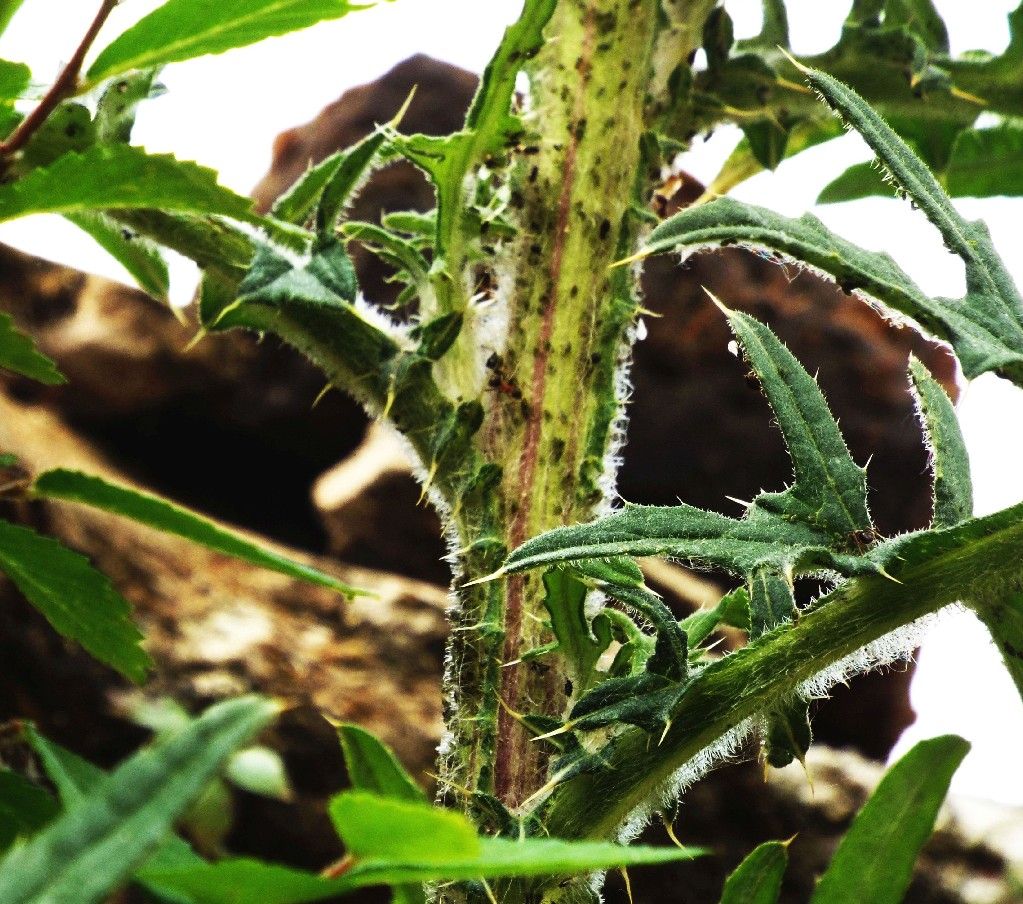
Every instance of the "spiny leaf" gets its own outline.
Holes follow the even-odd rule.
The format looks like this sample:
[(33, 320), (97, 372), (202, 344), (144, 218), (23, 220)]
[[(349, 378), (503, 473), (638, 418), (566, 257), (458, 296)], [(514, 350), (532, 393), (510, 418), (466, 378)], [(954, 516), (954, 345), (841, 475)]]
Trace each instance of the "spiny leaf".
[(350, 586), (329, 575), (276, 553), (227, 530), (208, 519), (160, 497), (106, 481), (99, 477), (65, 469), (54, 469), (40, 475), (33, 485), (33, 492), (40, 497), (79, 503), (120, 515), (162, 531), (182, 537), (224, 554), (279, 573), (333, 589), (349, 597), (366, 593)]
[[(1023, 333), (1023, 302), (1008, 272), (993, 246), (986, 226), (979, 221), (969, 222), (959, 214), (928, 168), (911, 149), (855, 91), (826, 73), (803, 68), (803, 73), (810, 83), (864, 139), (897, 182), (940, 232), (947, 247), (962, 259), (966, 267), (967, 295), (962, 301), (937, 300), (939, 306), (954, 312), (951, 318), (984, 324), (989, 322), (993, 339), (988, 340), (989, 348), (976, 349), (971, 346), (976, 337), (958, 337), (952, 321), (947, 325), (968, 376), (987, 370), (998, 370), (1012, 379), (1023, 382), (1023, 363), (1020, 359)], [(1008, 355), (998, 342), (1006, 340), (1012, 353)]]
[(930, 463), (933, 476), (933, 496), (934, 500), (932, 525), (938, 528), (951, 527), (971, 517), (973, 513), (972, 485), (968, 454), (951, 399), (922, 363), (915, 356), (910, 358), (909, 371), (930, 456)]
[(871, 521), (866, 505), (866, 473), (852, 459), (838, 427), (817, 384), (768, 327), (743, 312), (726, 311), (729, 322), (771, 405), (786, 443), (795, 473), (794, 485), (780, 494), (760, 494), (755, 503), (758, 507), (800, 518), (842, 540), (855, 531), (870, 529)]
[(697, 648), (721, 623), (748, 631), (750, 627), (750, 598), (748, 589), (743, 585), (724, 595), (715, 607), (695, 612), (681, 621), (680, 626), (686, 633), (690, 650)]
[(542, 45), (544, 27), (553, 14), (557, 0), (526, 0), (520, 18), (506, 29), (499, 48), (485, 70), (467, 115), (464, 130), (443, 138), (421, 135), (408, 136), (396, 142), (402, 153), (426, 171), (437, 188), (437, 213), (435, 247), (436, 257), (451, 266), (458, 266), (459, 262), (447, 260), (448, 250), (469, 213), (461, 198), (466, 177), (490, 155), (503, 151), (510, 138), (523, 129), (510, 109), (517, 75), (524, 61), (534, 56)]
[(340, 18), (353, 11), (366, 8), (373, 3), (354, 4), (346, 0), (223, 0), (212, 6), (205, 0), (169, 0), (120, 35), (98, 55), (88, 71), (88, 78), (94, 82), (128, 70), (145, 68), (221, 52), (255, 43), (266, 38), (306, 28), (323, 20)]
[(66, 379), (59, 371), (53, 361), (38, 351), (31, 340), (15, 328), (11, 316), (5, 313), (0, 313), (0, 367), (31, 378), (48, 385), (57, 385), (65, 383)]
[(672, 712), (684, 692), (685, 685), (648, 671), (636, 675), (606, 679), (582, 697), (570, 711), (568, 726), (581, 730), (593, 730), (609, 726), (624, 724), (634, 725), (655, 736), (659, 736), (669, 721)]
[(425, 794), (408, 774), (390, 749), (365, 729), (351, 724), (342, 724), (338, 729), (349, 779), (354, 789), (372, 792), (381, 796), (425, 803), (427, 799)]
[(947, 792), (952, 776), (971, 747), (966, 741), (956, 736), (944, 736), (919, 743), (890, 768), (845, 835), (829, 867), (821, 878), (811, 899), (811, 904), (900, 904), (910, 884), (914, 862), (933, 829), (938, 810)]
[(180, 732), (131, 757), (28, 843), (11, 851), (0, 864), (0, 899), (7, 904), (42, 904), (57, 901), (93, 904), (119, 885), (156, 846), (229, 755), (269, 722), (276, 708), (262, 699), (246, 697), (215, 705)]
[(770, 841), (762, 844), (749, 854), (729, 876), (723, 890), (720, 904), (776, 904), (780, 893), (781, 885), (788, 862), (787, 850), (788, 844), (784, 842)]
[(962, 302), (928, 298), (886, 253), (868, 252), (834, 234), (819, 220), (808, 213), (796, 220), (726, 197), (682, 211), (653, 230), (640, 252), (640, 256), (675, 249), (696, 249), (722, 243), (737, 243), (775, 250), (823, 271), (833, 277), (846, 291), (859, 290), (911, 318), (934, 335), (951, 341), (967, 375), (971, 378), (989, 370), (1005, 370), (1023, 366), (1023, 324), (993, 295), (972, 293)]
[(366, 177), (373, 161), (385, 140), (385, 132), (378, 129), (352, 147), (340, 152), (341, 156), (338, 165), (324, 185), (317, 209), (317, 231), (321, 234), (332, 235), (339, 217), (344, 208), (351, 200), (359, 185)]
[(787, 524), (768, 517), (738, 520), (683, 504), (678, 506), (649, 506), (633, 505), (591, 524), (558, 528), (527, 541), (509, 555), (502, 573), (514, 573), (547, 565), (608, 556), (660, 556), (677, 558), (698, 564), (717, 566), (745, 575), (763, 563), (782, 562), (796, 569), (834, 569), (849, 573), (861, 573), (873, 570), (867, 563), (851, 556), (837, 554), (828, 549), (828, 539), (802, 524)]
[(750, 608), (750, 638), (754, 640), (778, 625), (791, 619), (796, 610), (792, 586), (785, 576), (769, 566), (761, 566), (756, 569), (750, 577), (749, 586)]
[(125, 268), (143, 290), (158, 300), (167, 301), (169, 289), (169, 273), (166, 261), (157, 246), (145, 237), (133, 232), (102, 213), (95, 211), (82, 211), (77, 213), (65, 214), (65, 218), (88, 234)]
[(762, 740), (765, 758), (768, 764), (775, 768), (783, 768), (796, 761), (803, 763), (812, 742), (812, 733), (808, 703), (800, 699), (791, 699), (776, 706), (767, 715), (765, 732)]
[(60, 634), (81, 644), (91, 655), (114, 668), (136, 683), (141, 683), (151, 665), (151, 660), (141, 646), (142, 636), (130, 618), (130, 606), (103, 574), (93, 568), (86, 558), (50, 538), (41, 536), (28, 528), (0, 521), (0, 566), (34, 607), (40, 611)]
[(23, 178), (0, 186), (0, 222), (35, 213), (72, 213), (103, 208), (157, 208), (163, 211), (215, 214), (256, 223), (261, 219), (251, 212), (251, 201), (219, 185), (213, 171), (190, 162), (179, 161), (168, 155), (150, 155), (139, 148), (126, 145), (103, 145), (88, 148), (81, 153), (67, 153), (45, 168), (35, 169)]
[(761, 567), (789, 579), (793, 573), (831, 569), (847, 575), (867, 573), (876, 568), (867, 558), (847, 553), (860, 533), (871, 530), (864, 472), (853, 463), (818, 387), (771, 331), (747, 315), (727, 312), (732, 326), (774, 410), (794, 463), (796, 482), (782, 493), (761, 493), (740, 520), (685, 505), (666, 507), (629, 505), (625, 509), (593, 523), (559, 528), (530, 540), (511, 553), (499, 574), (585, 559), (653, 555), (678, 557), (700, 565), (721, 567), (748, 579)]

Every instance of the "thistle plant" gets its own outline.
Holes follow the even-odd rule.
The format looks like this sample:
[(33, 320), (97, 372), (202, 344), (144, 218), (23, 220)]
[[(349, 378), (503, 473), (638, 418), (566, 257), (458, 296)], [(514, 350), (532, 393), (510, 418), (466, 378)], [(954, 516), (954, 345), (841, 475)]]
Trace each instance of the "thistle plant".
[[(909, 654), (922, 621), (956, 602), (972, 607), (987, 625), (1023, 691), (1023, 506), (973, 519), (968, 460), (949, 397), (917, 360), (906, 374), (930, 451), (935, 505), (929, 529), (886, 539), (875, 530), (867, 503), (868, 471), (853, 459), (815, 381), (765, 324), (713, 298), (772, 408), (793, 465), (792, 484), (760, 493), (737, 519), (689, 506), (619, 506), (614, 492), (616, 453), (626, 431), (629, 356), (643, 309), (636, 283), (645, 257), (736, 244), (774, 251), (952, 346), (968, 379), (989, 371), (1023, 386), (1023, 303), (983, 224), (964, 220), (947, 195), (1016, 192), (1020, 179), (1007, 167), (1005, 187), (988, 176), (1009, 154), (1023, 107), (1023, 6), (1011, 14), (1012, 40), (1003, 55), (952, 58), (944, 25), (929, 0), (855, 0), (837, 45), (812, 59), (790, 56), (784, 3), (766, 0), (761, 34), (736, 42), (728, 15), (711, 0), (527, 0), (486, 70), (462, 130), (443, 138), (400, 134), (400, 117), (311, 168), (263, 217), (205, 170), (131, 145), (134, 109), (155, 91), (160, 67), (356, 11), (345, 0), (238, 0), (209, 9), (197, 0), (169, 0), (86, 61), (112, 3), (107, 1), (65, 73), (27, 114), (17, 102), (30, 80), (25, 66), (1, 63), (0, 221), (35, 212), (59, 212), (96, 237), (153, 295), (167, 292), (161, 245), (192, 257), (204, 273), (195, 314), (202, 335), (240, 328), (280, 336), (405, 439), (449, 539), (454, 604), (444, 686), (446, 730), (438, 764), (440, 809), (432, 808), (384, 747), (352, 726), (340, 733), (355, 788), (330, 806), (349, 855), (319, 876), (243, 859), (208, 863), (164, 833), (218, 763), (270, 717), (260, 700), (228, 703), (104, 777), (75, 766), (43, 738), (33, 740), (66, 809), (55, 821), (37, 820), (0, 865), (3, 901), (95, 900), (131, 876), (158, 897), (197, 902), (314, 900), (369, 884), (392, 884), (396, 901), (444, 901), (569, 902), (598, 900), (600, 880), (585, 872), (698, 854), (618, 845), (726, 753), (751, 736), (772, 767), (803, 758), (812, 738), (807, 702), (846, 676)], [(967, 268), (963, 299), (930, 298), (887, 255), (857, 248), (810, 215), (795, 220), (722, 196), (742, 179), (843, 131), (855, 129), (876, 155), (876, 169), (853, 168), (825, 190), (831, 200), (890, 190), (912, 200)], [(899, 901), (965, 743), (951, 737), (922, 744), (892, 771), (843, 844), (813, 901)], [(148, 663), (124, 600), (83, 558), (24, 527), (0, 525), (0, 565), (55, 627), (134, 680), (143, 681)], [(360, 591), (255, 546), (174, 503), (63, 469), (36, 476), (28, 493), (102, 508), (348, 594)], [(660, 222), (649, 203), (666, 170), (700, 130), (737, 122), (745, 136), (699, 203)], [(370, 171), (400, 158), (416, 164), (434, 183), (437, 207), (428, 214), (395, 211), (376, 223), (352, 221), (346, 212)], [(646, 584), (636, 557), (661, 556), (730, 574), (735, 586), (715, 607), (679, 620)], [(729, 880), (722, 900), (777, 900), (786, 846), (759, 847)], [(363, 297), (345, 245), (357, 239), (395, 269), (403, 315), (388, 314)], [(7, 318), (0, 322), (2, 366), (50, 383), (61, 376)], [(716, 658), (709, 639), (722, 623), (747, 631), (748, 645)], [(890, 825), (890, 870), (874, 875), (869, 840)], [(823, 580), (827, 591), (800, 608), (792, 589), (799, 578)], [(999, 119), (991, 129), (973, 128), (981, 111)]]

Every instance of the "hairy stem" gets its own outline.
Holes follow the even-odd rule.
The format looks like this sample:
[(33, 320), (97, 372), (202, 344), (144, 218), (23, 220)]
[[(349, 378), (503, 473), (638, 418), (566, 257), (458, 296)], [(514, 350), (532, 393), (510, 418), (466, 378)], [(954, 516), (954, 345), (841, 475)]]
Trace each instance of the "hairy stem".
[(755, 643), (708, 666), (692, 683), (672, 717), (671, 728), (661, 740), (631, 729), (600, 755), (605, 763), (557, 788), (547, 807), (547, 827), (553, 835), (572, 837), (612, 837), (635, 810), (659, 799), (675, 772), (728, 732), (760, 714), (823, 671), (885, 635), (959, 600), (999, 599), (1018, 591), (1023, 579), (1019, 565), (1023, 544), (1020, 506), (940, 534), (923, 556), (907, 554), (907, 564), (893, 572), (898, 581), (873, 575), (849, 581), (819, 601), (793, 623), (775, 631)]

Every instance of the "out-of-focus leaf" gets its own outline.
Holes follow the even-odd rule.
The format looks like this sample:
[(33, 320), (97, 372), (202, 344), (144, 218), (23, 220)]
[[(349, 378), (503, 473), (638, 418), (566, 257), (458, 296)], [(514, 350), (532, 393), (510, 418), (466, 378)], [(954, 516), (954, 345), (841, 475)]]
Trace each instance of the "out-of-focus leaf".
[[(12, 101), (18, 98), (28, 85), (31, 77), (31, 70), (24, 64), (0, 59), (0, 102), (7, 101)], [(0, 0), (0, 32), (2, 32), (4, 11), (3, 0)]]
[(776, 904), (780, 893), (781, 885), (788, 862), (787, 843), (774, 841), (769, 841), (760, 845), (742, 861), (738, 867), (729, 875), (724, 887), (720, 904)]
[(137, 683), (143, 681), (152, 661), (141, 647), (142, 636), (130, 618), (130, 606), (102, 573), (93, 568), (85, 557), (65, 547), (55, 540), (40, 535), (25, 527), (0, 521), (0, 569), (7, 573), (18, 588), (60, 634), (81, 644), (91, 655), (114, 668)]
[(0, 864), (0, 899), (7, 904), (41, 904), (59, 901), (94, 904), (119, 885), (160, 842), (180, 814), (199, 793), (229, 755), (269, 722), (277, 708), (263, 699), (245, 697), (215, 705), (180, 732), (132, 756), (26, 844), (12, 850)]
[(168, 0), (164, 4), (135, 24), (102, 50), (89, 69), (88, 76), (93, 82), (129, 70), (142, 69), (210, 54), (214, 54), (255, 43), (264, 39), (305, 28), (324, 20), (340, 18), (353, 11), (366, 8), (373, 3), (354, 4), (346, 0), (222, 0), (212, 5), (206, 0)]
[(909, 886), (918, 853), (931, 834), (939, 808), (947, 793), (951, 778), (971, 747), (966, 741), (956, 736), (944, 736), (919, 743), (890, 768), (845, 835), (829, 866), (816, 887), (810, 904), (900, 904)]
[(54, 362), (38, 351), (31, 340), (15, 328), (11, 316), (5, 313), (0, 313), (0, 367), (26, 376), (48, 385), (58, 385), (66, 382), (65, 377), (58, 371)]
[(65, 469), (55, 469), (39, 475), (33, 485), (33, 492), (38, 496), (87, 505), (120, 515), (162, 531), (180, 536), (226, 555), (296, 578), (333, 589), (349, 597), (364, 593), (323, 572), (283, 556), (227, 530), (210, 520), (160, 497), (107, 481), (99, 477)]
[(119, 142), (126, 143), (130, 140), (139, 104), (146, 100), (162, 95), (166, 89), (156, 81), (160, 69), (155, 67), (128, 73), (110, 82), (99, 99), (95, 118), (97, 139), (101, 142)]
[(88, 234), (126, 269), (142, 290), (160, 301), (167, 301), (169, 289), (169, 272), (166, 262), (158, 247), (148, 239), (119, 224), (106, 215), (96, 211), (83, 211), (64, 215), (68, 220)]
[(56, 815), (59, 808), (51, 796), (43, 789), (14, 772), (0, 767), (0, 855), (7, 851), (18, 838), (29, 836), (40, 829)]
[(344, 755), (348, 775), (354, 789), (371, 792), (384, 797), (426, 803), (427, 798), (425, 793), (400, 764), (392, 750), (366, 730), (356, 725), (346, 723), (339, 726), (338, 733)]

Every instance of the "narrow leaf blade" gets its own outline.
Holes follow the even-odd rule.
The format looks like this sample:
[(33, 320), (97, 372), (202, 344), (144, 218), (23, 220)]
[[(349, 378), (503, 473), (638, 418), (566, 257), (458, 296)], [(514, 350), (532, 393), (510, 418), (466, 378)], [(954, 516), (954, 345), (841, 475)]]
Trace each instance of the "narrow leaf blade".
[(170, 281), (167, 263), (157, 246), (147, 239), (118, 224), (104, 214), (94, 211), (83, 211), (66, 215), (64, 217), (89, 235), (120, 264), (125, 268), (142, 290), (160, 301), (167, 301)]
[(720, 904), (776, 904), (780, 893), (781, 885), (788, 862), (787, 843), (775, 841), (769, 841), (760, 845), (742, 861), (738, 867), (729, 875), (724, 887)]
[(282, 574), (333, 589), (349, 597), (366, 592), (352, 587), (325, 573), (276, 553), (227, 530), (210, 520), (160, 497), (107, 481), (100, 477), (66, 469), (55, 469), (39, 475), (33, 485), (33, 492), (40, 497), (83, 504), (129, 518), (159, 530), (179, 536), (221, 553)]
[(15, 328), (11, 316), (5, 313), (0, 313), (0, 367), (31, 378), (48, 385), (59, 385), (65, 383), (66, 379), (60, 372), (53, 361), (38, 351), (30, 339)]
[(131, 757), (51, 825), (25, 845), (10, 852), (0, 864), (0, 899), (7, 904), (37, 904), (42, 901), (64, 900), (87, 904), (98, 901), (125, 879), (168, 832), (174, 820), (199, 793), (229, 755), (269, 722), (276, 708), (265, 700), (247, 696), (213, 706), (180, 732)]
[(342, 724), (338, 730), (349, 778), (354, 789), (372, 792), (381, 796), (410, 801), (427, 803), (426, 795), (405, 770), (391, 750), (368, 731), (353, 724)]
[(944, 736), (919, 743), (890, 769), (855, 819), (813, 894), (810, 904), (900, 904), (910, 883), (915, 859), (932, 831), (939, 808), (947, 793), (952, 776), (971, 747), (966, 741), (956, 736)]
[(340, 18), (355, 10), (366, 8), (370, 3), (358, 5), (344, 0), (228, 0), (212, 5), (205, 0), (169, 0), (118, 37), (100, 53), (88, 71), (89, 78), (94, 82), (128, 70), (145, 68), (226, 51), (258, 42), (266, 38), (305, 28), (324, 20)]
[(0, 521), (0, 566), (30, 602), (43, 614), (58, 633), (79, 643), (92, 655), (138, 684), (144, 679), (152, 663), (141, 646), (142, 635), (131, 620), (129, 604), (114, 588), (104, 575), (92, 567), (85, 557), (65, 547), (55, 540), (38, 534), (28, 528)]
[(930, 456), (930, 464), (933, 476), (933, 496), (934, 500), (932, 525), (937, 528), (951, 527), (970, 518), (973, 513), (973, 496), (968, 454), (952, 402), (941, 386), (917, 358), (911, 357), (909, 366), (911, 381)]

